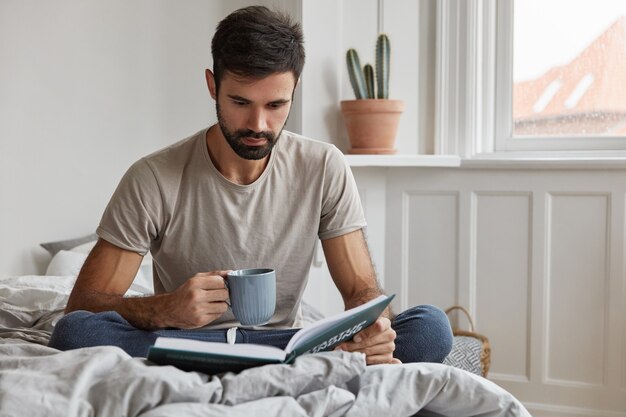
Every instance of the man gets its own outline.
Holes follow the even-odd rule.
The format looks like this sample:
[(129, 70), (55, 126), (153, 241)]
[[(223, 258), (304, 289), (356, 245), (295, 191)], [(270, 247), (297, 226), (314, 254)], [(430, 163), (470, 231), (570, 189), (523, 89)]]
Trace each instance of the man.
[[(230, 343), (262, 343), (284, 348), (301, 323), (300, 304), (317, 239), (321, 239), (329, 270), (347, 308), (355, 307), (381, 294), (362, 230), (366, 225), (355, 182), (342, 154), (333, 146), (283, 131), (304, 62), (303, 38), (300, 27), (285, 16), (256, 5), (236, 11), (220, 22), (212, 42), (213, 72), (206, 70), (207, 87), (216, 104), (218, 124), (136, 162), (125, 174), (106, 209), (97, 232), (100, 238), (81, 270), (67, 305), (67, 315), (58, 322), (49, 344), (62, 350), (95, 345), (117, 345), (133, 356), (144, 356), (157, 336), (185, 337)], [(451, 348), (451, 331), (445, 315), (433, 306), (418, 306), (393, 318), (389, 310), (340, 349), (364, 352), (368, 364), (443, 360)], [(262, 266), (277, 270), (277, 306), (273, 318), (262, 329), (241, 329), (227, 306), (228, 293), (223, 281), (228, 270)], [(153, 255), (156, 296), (136, 298), (122, 298), (148, 250)]]

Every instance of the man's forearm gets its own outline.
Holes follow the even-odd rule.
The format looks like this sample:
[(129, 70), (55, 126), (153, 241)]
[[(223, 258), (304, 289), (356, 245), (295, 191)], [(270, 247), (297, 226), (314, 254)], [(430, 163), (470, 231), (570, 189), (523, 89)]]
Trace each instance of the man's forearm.
[(162, 295), (139, 297), (124, 297), (120, 295), (102, 293), (101, 292), (82, 292), (79, 294), (73, 294), (69, 301), (65, 310), (66, 313), (77, 310), (85, 310), (93, 312), (116, 311), (132, 325), (138, 328), (147, 330), (168, 327), (162, 312), (168, 310), (164, 308), (164, 297), (167, 295)]
[[(365, 303), (385, 293), (380, 288), (377, 284), (376, 286), (365, 288), (351, 295), (349, 299), (344, 300), (345, 308), (347, 310), (356, 307)], [(381, 316), (392, 320), (394, 316), (390, 306), (383, 311)]]
[[(361, 305), (385, 293), (379, 283), (374, 265), (372, 261), (364, 234), (363, 235), (363, 245), (362, 250), (366, 251), (367, 255), (366, 259), (370, 262), (364, 262), (357, 270), (361, 273), (355, 276), (351, 281), (352, 285), (344, 299), (345, 308), (348, 309)], [(393, 320), (393, 314), (389, 305), (380, 316)]]
[(346, 310), (363, 304), (377, 297), (384, 293), (377, 287), (369, 287), (356, 292), (352, 294), (344, 301)]
[[(341, 236), (323, 241), (322, 244), (331, 275), (344, 300), (345, 309), (349, 309), (365, 303), (384, 293), (378, 281), (363, 229)], [(392, 319), (393, 314), (388, 307), (381, 316)]]

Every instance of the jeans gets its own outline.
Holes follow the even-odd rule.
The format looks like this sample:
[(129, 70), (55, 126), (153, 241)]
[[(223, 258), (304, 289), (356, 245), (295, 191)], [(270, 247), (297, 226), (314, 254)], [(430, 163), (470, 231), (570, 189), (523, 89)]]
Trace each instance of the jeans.
[[(186, 338), (215, 342), (227, 343), (226, 329), (218, 330), (203, 329), (197, 330), (167, 329), (152, 331), (138, 329), (129, 324), (121, 315), (113, 311), (98, 313), (83, 311), (74, 311), (61, 318), (56, 325), (49, 342), (49, 346), (61, 350), (70, 350), (84, 347), (110, 345), (119, 347), (133, 357), (146, 357), (149, 348), (159, 336)], [(453, 336), (447, 316), (438, 308), (428, 305), (421, 305), (409, 309), (397, 315), (392, 322), (392, 327), (396, 332), (394, 357), (405, 363), (414, 362), (442, 362), (449, 353), (452, 347)], [(284, 349), (290, 339), (299, 329), (269, 330), (258, 330), (236, 329), (236, 343), (251, 343), (269, 345)]]

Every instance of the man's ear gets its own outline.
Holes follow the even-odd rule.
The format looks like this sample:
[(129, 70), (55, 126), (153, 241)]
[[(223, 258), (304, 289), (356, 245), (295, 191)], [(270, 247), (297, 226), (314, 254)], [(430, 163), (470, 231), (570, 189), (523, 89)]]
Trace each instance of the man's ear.
[(211, 70), (207, 69), (205, 71), (205, 75), (207, 84), (210, 94), (213, 99), (217, 101), (217, 95), (216, 88), (215, 79), (214, 75)]

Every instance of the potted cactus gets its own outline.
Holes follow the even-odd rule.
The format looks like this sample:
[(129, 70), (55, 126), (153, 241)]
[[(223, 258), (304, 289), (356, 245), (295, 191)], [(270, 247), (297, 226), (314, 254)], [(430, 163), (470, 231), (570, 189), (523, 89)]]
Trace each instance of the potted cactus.
[(376, 72), (369, 63), (362, 67), (356, 50), (350, 49), (346, 53), (347, 66), (351, 85), (354, 91), (356, 100), (347, 100), (341, 101), (341, 109), (351, 143), (348, 153), (363, 154), (392, 154), (396, 152), (395, 142), (400, 116), (404, 109), (404, 101), (388, 99), (389, 91), (390, 47), (389, 39), (386, 34), (380, 34), (377, 39), (376, 46)]

